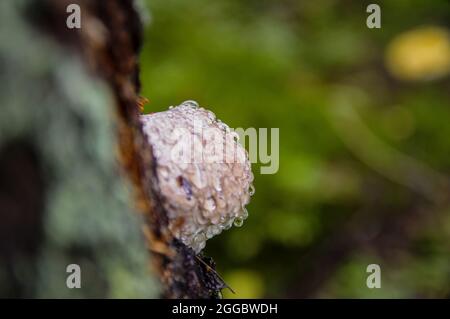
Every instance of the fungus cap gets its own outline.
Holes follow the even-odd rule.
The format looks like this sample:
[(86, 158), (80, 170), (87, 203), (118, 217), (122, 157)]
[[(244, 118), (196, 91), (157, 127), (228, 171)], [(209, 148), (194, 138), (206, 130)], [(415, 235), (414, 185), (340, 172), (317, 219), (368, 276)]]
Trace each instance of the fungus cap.
[(245, 206), (249, 203), (250, 197), (254, 192), (251, 165), (246, 150), (239, 144), (239, 136), (225, 124), (216, 118), (214, 113), (201, 107), (194, 101), (187, 101), (176, 107), (171, 107), (166, 111), (140, 116), (144, 131), (148, 140), (152, 147), (155, 159), (157, 176), (165, 210), (169, 221), (169, 229), (175, 237), (198, 253), (205, 247), (207, 238), (209, 239), (234, 225), (239, 227), (248, 216)]

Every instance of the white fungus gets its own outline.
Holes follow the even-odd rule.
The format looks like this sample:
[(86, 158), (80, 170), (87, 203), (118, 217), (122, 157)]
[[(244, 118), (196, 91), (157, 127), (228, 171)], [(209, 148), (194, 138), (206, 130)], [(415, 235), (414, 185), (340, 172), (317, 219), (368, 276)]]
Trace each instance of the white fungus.
[(148, 140), (152, 147), (156, 163), (156, 170), (164, 207), (168, 215), (169, 227), (174, 236), (198, 253), (205, 247), (207, 240), (233, 226), (240, 227), (248, 216), (245, 206), (250, 202), (250, 196), (254, 194), (253, 177), (247, 151), (238, 143), (239, 137), (226, 124), (217, 119), (214, 113), (200, 107), (196, 101), (185, 101), (180, 106), (170, 107), (167, 111), (140, 116)]

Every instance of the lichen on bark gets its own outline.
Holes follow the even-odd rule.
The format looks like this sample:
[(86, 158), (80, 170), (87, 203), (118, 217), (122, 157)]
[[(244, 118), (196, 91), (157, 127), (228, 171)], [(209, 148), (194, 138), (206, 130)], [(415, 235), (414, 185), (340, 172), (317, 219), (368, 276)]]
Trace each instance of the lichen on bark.
[[(167, 211), (163, 208), (151, 145), (147, 143), (139, 118), (139, 76), (138, 57), (141, 40), (141, 24), (133, 0), (23, 0), (0, 2), (0, 84), (0, 103), (2, 110), (0, 121), (0, 247), (0, 297), (119, 297), (216, 298), (225, 285), (214, 271), (214, 262), (181, 243), (168, 230)], [(76, 3), (82, 7), (84, 23), (79, 31), (66, 28), (66, 5)], [(82, 289), (66, 288), (66, 266), (73, 263), (82, 267)]]
[[(13, 162), (21, 158), (19, 154), (25, 154), (33, 164), (33, 171), (42, 181), (34, 192), (26, 189), (34, 185), (26, 181), (34, 178), (21, 165), (11, 172), (8, 180), (2, 180), (2, 195), (0, 201), (1, 232), (0, 267), (0, 296), (12, 297), (155, 297), (159, 291), (148, 269), (148, 257), (143, 237), (139, 231), (140, 217), (135, 211), (129, 183), (123, 175), (116, 160), (117, 144), (116, 128), (112, 120), (114, 103), (110, 89), (88, 73), (78, 57), (57, 45), (28, 25), (20, 11), (21, 6), (10, 1), (5, 1), (1, 3), (0, 60), (3, 69), (0, 75), (0, 103), (2, 110), (0, 121), (0, 157)], [(82, 289), (68, 289), (66, 285), (66, 266), (73, 263), (79, 264), (82, 270)], [(24, 207), (20, 201), (27, 201), (34, 196), (42, 197), (34, 207)], [(27, 213), (38, 215), (30, 220), (24, 218)], [(9, 222), (11, 214), (16, 214), (16, 223)], [(15, 35), (15, 41), (9, 41), (11, 33)], [(12, 153), (13, 148), (26, 151)], [(34, 231), (37, 235), (29, 237), (29, 231)], [(30, 193), (29, 197), (20, 197)]]

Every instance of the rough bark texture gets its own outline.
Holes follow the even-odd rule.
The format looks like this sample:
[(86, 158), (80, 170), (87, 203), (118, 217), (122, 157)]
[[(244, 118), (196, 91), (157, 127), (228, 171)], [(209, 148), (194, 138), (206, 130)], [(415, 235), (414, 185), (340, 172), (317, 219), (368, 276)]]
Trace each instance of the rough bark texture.
[[(146, 142), (139, 121), (139, 75), (138, 56), (141, 43), (142, 26), (133, 0), (50, 0), (40, 1), (27, 0), (15, 2), (3, 1), (1, 5), (0, 62), (2, 68), (1, 83), (9, 83), (0, 90), (2, 113), (0, 121), (0, 219), (0, 296), (51, 297), (153, 297), (158, 290), (145, 264), (151, 259), (154, 277), (159, 278), (160, 295), (171, 298), (216, 298), (224, 284), (213, 270), (214, 265), (210, 259), (200, 256), (176, 240), (167, 229), (167, 219), (161, 204), (151, 148)], [(83, 270), (83, 288), (67, 290), (65, 267), (71, 263), (80, 263)], [(82, 11), (82, 29), (68, 29), (66, 8), (69, 3), (78, 3)], [(11, 42), (11, 34), (15, 34), (15, 41)]]

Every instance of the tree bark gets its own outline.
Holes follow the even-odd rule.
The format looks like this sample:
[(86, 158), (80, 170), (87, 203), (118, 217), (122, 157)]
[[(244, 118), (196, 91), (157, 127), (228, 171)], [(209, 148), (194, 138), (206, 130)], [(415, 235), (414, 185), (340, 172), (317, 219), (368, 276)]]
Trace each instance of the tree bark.
[[(3, 1), (1, 5), (0, 64), (5, 71), (1, 76), (0, 102), (3, 107), (0, 125), (0, 295), (10, 297), (150, 297), (161, 296), (171, 298), (216, 298), (225, 286), (215, 272), (212, 260), (196, 254), (173, 237), (167, 227), (166, 213), (162, 207), (151, 147), (147, 143), (140, 125), (140, 90), (138, 57), (142, 39), (142, 25), (133, 0), (26, 0), (21, 2)], [(81, 289), (67, 289), (66, 284), (66, 266), (73, 263), (80, 264), (83, 276)], [(68, 4), (77, 3), (81, 9), (81, 29), (69, 29), (66, 24)], [(150, 273), (147, 266), (149, 259), (152, 265)], [(13, 33), (16, 41), (10, 41)]]

